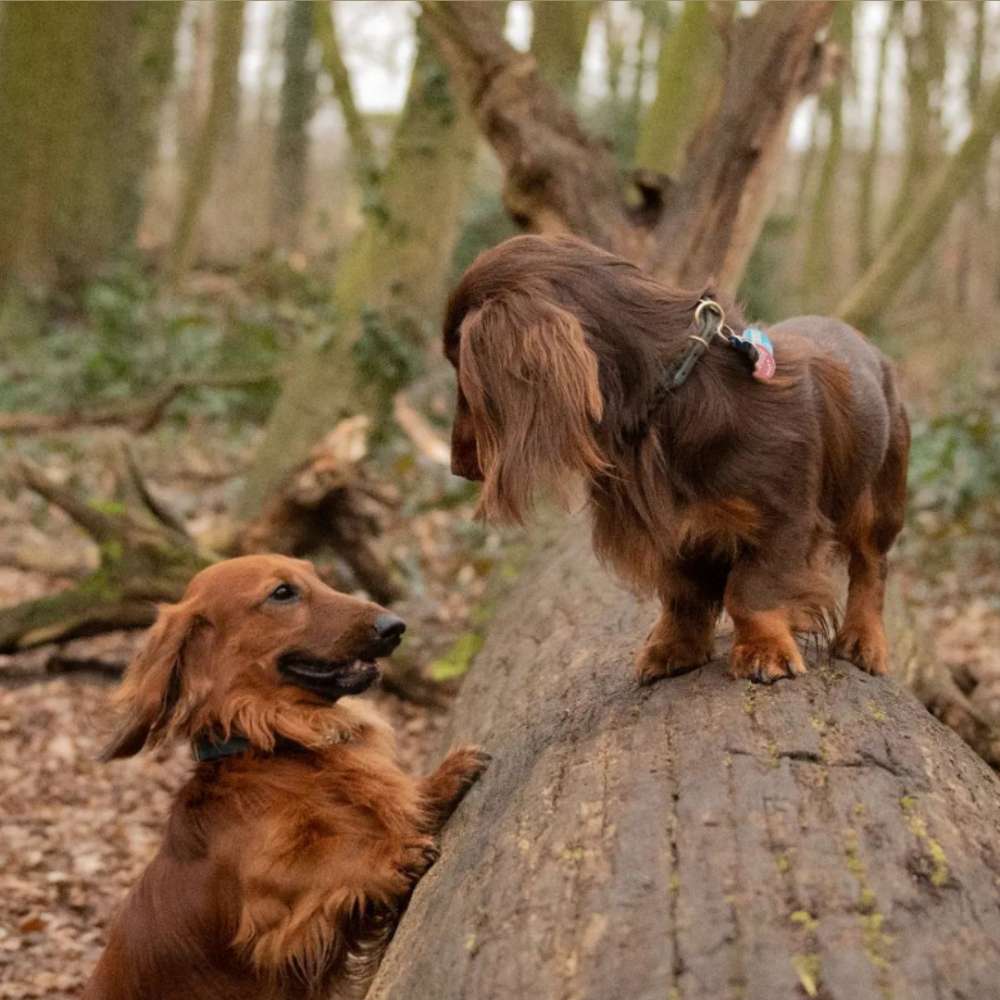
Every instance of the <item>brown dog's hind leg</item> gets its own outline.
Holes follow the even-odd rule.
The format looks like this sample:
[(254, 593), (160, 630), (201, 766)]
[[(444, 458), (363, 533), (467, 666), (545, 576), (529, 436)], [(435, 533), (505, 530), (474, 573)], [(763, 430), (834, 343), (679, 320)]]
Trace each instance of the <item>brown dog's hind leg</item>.
[(720, 612), (724, 575), (710, 570), (697, 574), (682, 563), (665, 568), (660, 590), (661, 612), (637, 656), (637, 674), (640, 684), (649, 684), (664, 677), (676, 676), (706, 664), (712, 657), (715, 625)]
[(888, 650), (883, 621), (883, 612), (887, 564), (886, 554), (902, 528), (906, 499), (906, 471), (909, 436), (905, 418), (900, 410), (895, 422), (887, 456), (873, 487), (862, 495), (848, 520), (841, 539), (849, 554), (849, 590), (844, 618), (833, 644), (833, 652), (871, 674), (878, 675), (887, 673), (889, 668)]
[(426, 807), (430, 815), (432, 831), (436, 833), (452, 814), (467, 792), (487, 768), (491, 759), (490, 755), (477, 746), (467, 745), (452, 749), (436, 770), (420, 781), (420, 791)]

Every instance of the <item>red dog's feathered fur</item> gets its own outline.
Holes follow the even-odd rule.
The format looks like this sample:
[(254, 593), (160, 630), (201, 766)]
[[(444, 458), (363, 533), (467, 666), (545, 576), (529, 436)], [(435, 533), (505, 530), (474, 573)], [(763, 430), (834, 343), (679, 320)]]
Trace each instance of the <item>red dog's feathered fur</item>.
[[(486, 516), (521, 521), (539, 487), (566, 496), (567, 484), (584, 479), (592, 513), (595, 549), (636, 589), (660, 597), (663, 611), (639, 655), (640, 680), (648, 681), (702, 664), (711, 657), (715, 621), (724, 606), (736, 625), (730, 665), (735, 676), (768, 680), (805, 671), (792, 631), (833, 613), (826, 559), (834, 542), (848, 554), (850, 585), (845, 614), (836, 638), (835, 650), (871, 673), (886, 672), (887, 652), (882, 620), (886, 554), (903, 524), (909, 429), (889, 362), (855, 330), (832, 318), (802, 317), (768, 328), (778, 362), (773, 380), (755, 381), (742, 355), (717, 341), (700, 358), (686, 383), (662, 396), (663, 376), (688, 349), (696, 305), (704, 295), (672, 291), (622, 259), (575, 239), (522, 236), (486, 252), (469, 268), (451, 297), (444, 325), (445, 352), (458, 372), (458, 395), (452, 442), (453, 472), (483, 482), (481, 510)], [(739, 333), (744, 327), (736, 310), (726, 303), (727, 323)]]
[(85, 994), (85, 1000), (314, 1000), (358, 992), (413, 885), (436, 855), (435, 834), (485, 765), (486, 756), (471, 746), (452, 751), (431, 778), (415, 781), (397, 767), (391, 729), (365, 704), (339, 695), (360, 691), (377, 676), (371, 660), (392, 651), (403, 625), (377, 605), (340, 594), (324, 585), (307, 562), (276, 556), (250, 556), (218, 564), (196, 575), (179, 604), (163, 608), (144, 648), (129, 668), (117, 698), (123, 722), (104, 755), (117, 758), (178, 738), (220, 742), (238, 734), (251, 744), (247, 751), (199, 764), (175, 801), (160, 850), (127, 900)]

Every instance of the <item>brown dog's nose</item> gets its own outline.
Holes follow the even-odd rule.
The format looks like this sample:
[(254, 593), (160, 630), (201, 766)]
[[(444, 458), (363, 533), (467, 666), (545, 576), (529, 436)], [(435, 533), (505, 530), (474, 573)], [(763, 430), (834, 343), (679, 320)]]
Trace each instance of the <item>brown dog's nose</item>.
[(395, 615), (388, 613), (383, 613), (376, 618), (374, 625), (375, 630), (380, 639), (396, 639), (402, 636), (406, 629), (406, 625), (404, 621)]

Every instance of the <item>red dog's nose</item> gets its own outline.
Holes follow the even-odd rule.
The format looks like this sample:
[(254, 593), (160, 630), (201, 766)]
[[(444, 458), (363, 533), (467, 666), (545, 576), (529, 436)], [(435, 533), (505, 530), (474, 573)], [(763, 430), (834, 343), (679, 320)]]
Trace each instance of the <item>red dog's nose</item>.
[(383, 613), (376, 618), (374, 625), (375, 630), (380, 639), (391, 639), (400, 637), (406, 631), (406, 623), (398, 617), (390, 613)]

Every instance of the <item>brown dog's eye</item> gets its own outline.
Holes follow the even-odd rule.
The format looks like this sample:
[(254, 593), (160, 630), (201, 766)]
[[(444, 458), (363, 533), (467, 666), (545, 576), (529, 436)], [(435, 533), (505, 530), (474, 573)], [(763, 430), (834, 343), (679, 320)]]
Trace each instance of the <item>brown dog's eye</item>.
[(300, 595), (298, 589), (291, 585), (286, 583), (282, 583), (275, 588), (269, 595), (268, 600), (280, 603), (289, 603), (298, 599)]

